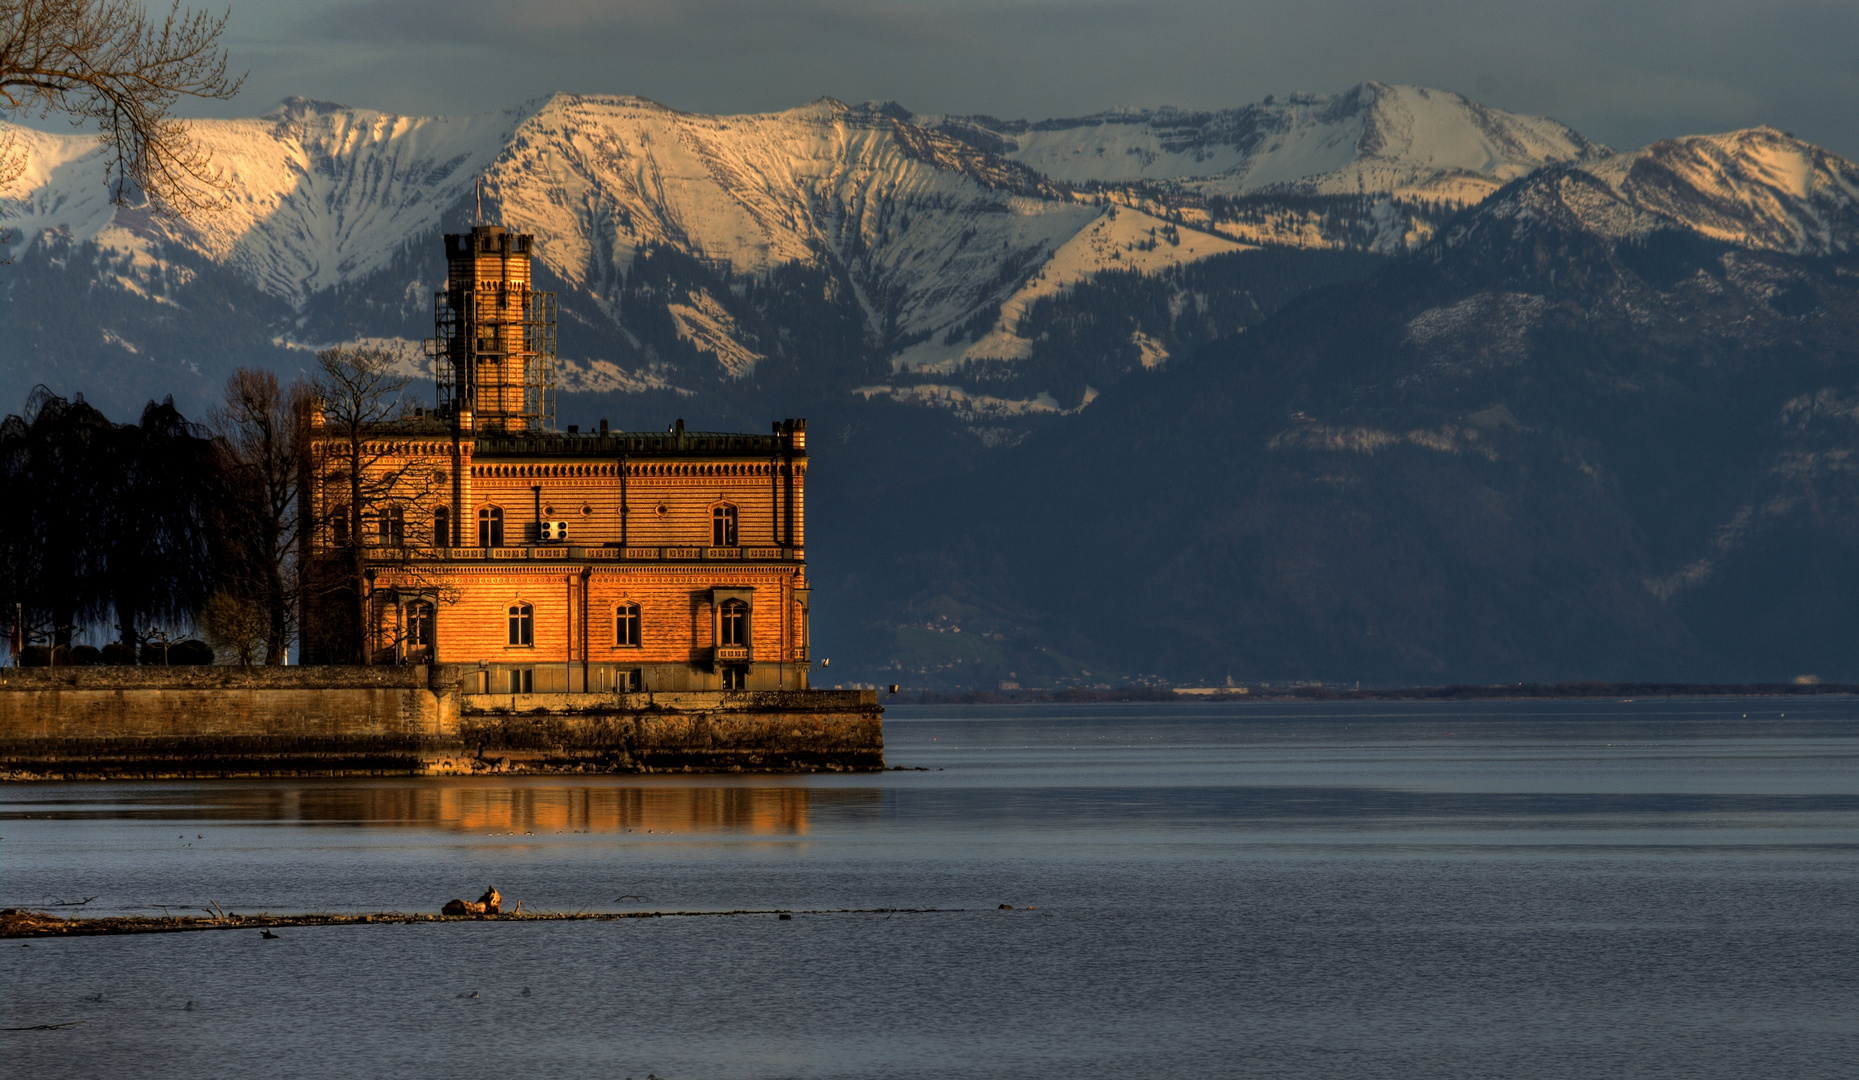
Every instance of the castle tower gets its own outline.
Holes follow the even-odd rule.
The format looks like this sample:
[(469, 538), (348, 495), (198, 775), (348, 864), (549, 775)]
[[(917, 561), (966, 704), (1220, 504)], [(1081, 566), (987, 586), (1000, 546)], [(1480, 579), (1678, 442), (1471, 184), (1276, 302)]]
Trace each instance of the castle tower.
[(531, 289), (532, 235), (512, 233), (501, 226), (478, 225), (467, 234), (446, 234), (447, 288), (435, 295), (435, 336), (428, 344), (428, 354), (434, 359), (438, 409), (462, 432), (487, 431), (518, 433), (551, 429), (554, 419), (555, 294)]

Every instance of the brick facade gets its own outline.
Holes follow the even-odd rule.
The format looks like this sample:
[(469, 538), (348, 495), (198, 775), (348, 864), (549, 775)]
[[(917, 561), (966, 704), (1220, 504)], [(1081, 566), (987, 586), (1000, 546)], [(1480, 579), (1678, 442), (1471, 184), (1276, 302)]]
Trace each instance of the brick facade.
[(545, 338), (499, 319), (497, 312), (540, 309), (528, 291), (530, 238), (483, 226), (467, 236), (447, 236), (449, 300), (442, 294), (441, 408), (368, 427), (366, 469), (378, 491), (352, 525), (346, 521), (347, 482), (325, 465), (338, 455), (336, 433), (319, 426), (310, 454), (308, 538), (304, 558), (314, 594), (306, 606), (301, 651), (307, 663), (335, 660), (334, 625), (353, 618), (355, 568), (359, 566), (368, 656), (376, 662), (462, 664), (479, 668), (479, 693), (805, 689), (809, 663), (804, 494), (807, 465), (805, 420), (778, 421), (770, 435), (685, 431), (681, 420), (669, 432), (554, 432), (522, 387), (546, 384), (530, 368), (553, 359), (529, 346)]

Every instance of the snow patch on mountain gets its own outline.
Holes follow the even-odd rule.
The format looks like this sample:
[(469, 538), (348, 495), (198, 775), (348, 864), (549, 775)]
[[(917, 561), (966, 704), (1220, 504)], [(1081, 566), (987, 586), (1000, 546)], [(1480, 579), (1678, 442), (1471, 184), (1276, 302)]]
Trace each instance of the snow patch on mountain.
[(675, 385), (667, 379), (662, 364), (628, 371), (609, 361), (596, 359), (579, 361), (565, 358), (558, 358), (557, 386), (560, 391), (568, 393), (636, 393), (654, 390), (669, 390), (686, 397), (695, 396), (695, 392)]
[(1021, 360), (1031, 354), (1032, 342), (1018, 333), (1022, 318), (1036, 301), (1062, 292), (1102, 271), (1115, 270), (1153, 273), (1220, 254), (1251, 249), (1225, 237), (1181, 229), (1148, 213), (1111, 206), (1060, 246), (1023, 286), (1001, 303), (999, 315), (990, 329), (974, 343), (933, 338), (896, 353), (892, 359), (893, 371), (949, 373), (969, 361), (985, 359)]
[(944, 384), (920, 383), (905, 385), (872, 385), (855, 388), (851, 393), (868, 401), (877, 398), (885, 398), (898, 403), (949, 409), (962, 421), (996, 420), (1034, 415), (1074, 415), (1090, 405), (1100, 395), (1094, 387), (1086, 386), (1079, 405), (1066, 409), (1048, 392), (1043, 391), (1031, 398), (1011, 399), (974, 393), (961, 387)]
[(1164, 344), (1139, 330), (1132, 332), (1130, 341), (1139, 351), (1139, 360), (1143, 368), (1150, 369), (1160, 366), (1169, 358), (1170, 354)]
[(689, 342), (700, 351), (712, 354), (732, 378), (741, 378), (750, 374), (763, 355), (752, 351), (740, 342), (741, 329), (717, 300), (706, 291), (699, 290), (687, 294), (688, 303), (673, 303), (666, 306), (681, 339)]

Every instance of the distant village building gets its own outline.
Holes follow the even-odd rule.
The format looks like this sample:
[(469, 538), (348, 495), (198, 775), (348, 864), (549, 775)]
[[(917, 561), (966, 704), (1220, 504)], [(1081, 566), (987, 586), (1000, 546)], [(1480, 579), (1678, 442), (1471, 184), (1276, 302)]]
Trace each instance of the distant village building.
[[(446, 663), (476, 666), (478, 692), (516, 693), (807, 688), (809, 591), (804, 560), (805, 420), (780, 420), (767, 435), (686, 431), (682, 419), (665, 432), (553, 430), (554, 296), (531, 289), (531, 236), (480, 225), (467, 234), (446, 236), (447, 283), (435, 300), (437, 408), (340, 432), (320, 413), (312, 436), (305, 569), (310, 584), (299, 644), (307, 664), (354, 658), (361, 649), (375, 663)], [(353, 641), (358, 613), (363, 641)]]

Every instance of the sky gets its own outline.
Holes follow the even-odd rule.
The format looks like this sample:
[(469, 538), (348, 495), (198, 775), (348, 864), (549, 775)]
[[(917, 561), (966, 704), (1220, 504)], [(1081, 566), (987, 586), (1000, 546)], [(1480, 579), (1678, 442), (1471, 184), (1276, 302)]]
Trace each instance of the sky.
[(1698, 0), (1471, 2), (1464, 0), (708, 0), (231, 0), (228, 38), (233, 64), (251, 72), (243, 92), (230, 103), (182, 103), (183, 116), (259, 115), (290, 94), (395, 112), (456, 114), (508, 108), (555, 91), (638, 95), (687, 111), (727, 113), (778, 110), (829, 95), (850, 102), (891, 99), (921, 113), (983, 113), (1006, 118), (1077, 116), (1117, 106), (1231, 107), (1294, 91), (1339, 92), (1367, 79), (1457, 91), (1496, 108), (1553, 117), (1623, 150), (1664, 137), (1768, 124), (1859, 159), (1859, 0)]

